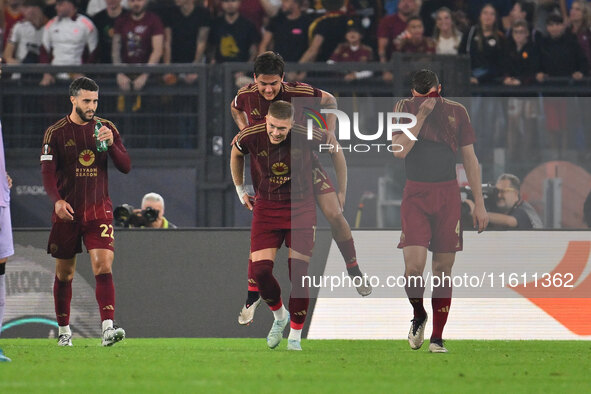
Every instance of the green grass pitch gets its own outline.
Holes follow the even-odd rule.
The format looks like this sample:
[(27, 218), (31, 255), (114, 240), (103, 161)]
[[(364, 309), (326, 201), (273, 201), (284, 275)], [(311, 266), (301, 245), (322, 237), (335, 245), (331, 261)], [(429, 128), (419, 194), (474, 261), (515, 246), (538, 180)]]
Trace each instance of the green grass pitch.
[(302, 340), (303, 352), (287, 352), (285, 339), (276, 350), (267, 349), (265, 339), (217, 339), (128, 339), (110, 348), (101, 348), (99, 339), (74, 339), (74, 348), (58, 348), (54, 339), (0, 339), (0, 346), (13, 363), (0, 363), (0, 393), (127, 393), (131, 392), (204, 393), (218, 392), (311, 393), (445, 392), (513, 393), (518, 392), (589, 392), (591, 388), (591, 341), (448, 341), (449, 354), (429, 354), (427, 343), (418, 351), (411, 350), (406, 341), (386, 341)]

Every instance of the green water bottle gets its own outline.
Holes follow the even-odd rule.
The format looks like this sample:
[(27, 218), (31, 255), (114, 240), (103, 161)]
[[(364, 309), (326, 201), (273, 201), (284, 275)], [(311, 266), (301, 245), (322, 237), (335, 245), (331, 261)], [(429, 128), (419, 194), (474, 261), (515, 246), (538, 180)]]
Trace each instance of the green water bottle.
[(105, 141), (101, 141), (98, 139), (99, 131), (102, 126), (101, 122), (97, 120), (95, 126), (94, 131), (96, 143), (97, 152), (104, 152), (108, 150), (108, 145), (106, 139)]

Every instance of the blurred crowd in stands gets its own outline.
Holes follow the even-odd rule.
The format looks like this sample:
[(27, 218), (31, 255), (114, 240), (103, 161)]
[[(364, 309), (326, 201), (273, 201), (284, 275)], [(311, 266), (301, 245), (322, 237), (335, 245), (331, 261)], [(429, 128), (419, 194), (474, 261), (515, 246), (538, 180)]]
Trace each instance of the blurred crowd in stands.
[[(50, 63), (56, 65), (77, 65), (85, 63), (144, 64), (248, 62), (267, 49), (279, 52), (287, 62), (389, 62), (393, 52), (449, 55), (468, 54), (471, 59), (472, 74), (470, 80), (472, 84), (501, 83), (509, 86), (539, 83), (551, 78), (578, 80), (589, 74), (591, 62), (591, 15), (589, 2), (585, 0), (548, 0), (526, 1), (497, 0), (168, 0), (0, 0), (3, 9), (0, 15), (0, 35), (4, 62), (12, 64), (27, 63)], [(148, 74), (117, 74), (117, 83), (122, 90), (141, 90), (148, 78)], [(194, 83), (198, 74), (167, 75), (163, 77), (166, 83)], [(40, 85), (51, 85), (57, 79), (69, 79), (70, 75), (54, 75), (47, 73), (40, 79)], [(372, 72), (352, 72), (344, 77), (349, 80), (367, 78)], [(384, 71), (381, 78), (390, 82), (394, 75)], [(292, 73), (286, 79), (300, 80), (304, 75)]]

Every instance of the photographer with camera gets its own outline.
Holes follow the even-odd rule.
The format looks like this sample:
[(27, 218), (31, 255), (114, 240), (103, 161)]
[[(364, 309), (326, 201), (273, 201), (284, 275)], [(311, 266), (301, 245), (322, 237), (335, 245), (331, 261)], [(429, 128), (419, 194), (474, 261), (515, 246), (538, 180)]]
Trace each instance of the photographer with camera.
[(114, 218), (117, 226), (136, 228), (141, 227), (167, 229), (178, 228), (174, 224), (170, 223), (164, 216), (165, 205), (162, 196), (156, 193), (152, 192), (147, 194), (142, 198), (141, 209), (136, 209), (128, 204), (124, 204), (116, 208), (114, 214)]
[[(495, 203), (493, 211), (489, 211), (489, 224), (498, 229), (522, 229), (543, 228), (542, 221), (532, 205), (521, 199), (520, 192), (520, 181), (518, 177), (512, 174), (502, 174), (497, 180), (492, 198)], [(467, 198), (464, 202), (470, 209), (470, 216), (474, 209), (474, 202)]]

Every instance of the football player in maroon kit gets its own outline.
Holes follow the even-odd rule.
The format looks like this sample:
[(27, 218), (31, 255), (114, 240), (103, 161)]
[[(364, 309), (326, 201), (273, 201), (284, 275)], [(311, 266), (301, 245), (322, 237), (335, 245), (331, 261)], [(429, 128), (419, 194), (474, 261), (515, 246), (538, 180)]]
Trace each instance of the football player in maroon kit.
[[(294, 126), (294, 109), (292, 104), (279, 100), (270, 104), (265, 122), (247, 127), (240, 132), (231, 152), (231, 167), (233, 180), (241, 202), (253, 212), (251, 231), (251, 270), (261, 296), (273, 312), (275, 320), (267, 337), (267, 343), (270, 348), (277, 348), (282, 338), (284, 329), (291, 320), (287, 350), (301, 350), (301, 333), (306, 318), (309, 301), (308, 287), (302, 282), (307, 273), (314, 242), (316, 219), (312, 165), (312, 149), (327, 141), (327, 132), (315, 131), (312, 140), (308, 140), (306, 128), (298, 125)], [(289, 303), (289, 314), (282, 302), (280, 286), (273, 275), (273, 266), (277, 251), (284, 242), (289, 249), (289, 274), (292, 285)], [(254, 203), (244, 189), (244, 157), (250, 153), (251, 175), (256, 192)]]
[[(432, 251), (432, 269), (434, 277), (450, 277), (456, 251), (462, 251), (463, 242), (460, 222), (461, 204), (459, 188), (456, 178), (456, 154), (459, 149), (462, 156), (467, 178), (474, 195), (475, 206), (473, 215), (475, 228), (481, 233), (489, 222), (482, 195), (479, 163), (474, 151), (475, 135), (466, 108), (459, 103), (440, 97), (441, 86), (437, 75), (429, 70), (420, 70), (412, 76), (412, 98), (398, 101), (393, 112), (404, 112), (416, 115), (417, 124), (408, 130), (418, 139), (413, 141), (401, 132), (393, 132), (392, 143), (402, 145), (403, 149), (395, 149), (394, 157), (405, 159), (406, 180), (401, 208), (402, 231), (398, 247), (403, 249), (407, 282), (405, 289), (414, 311), (408, 338), (411, 348), (416, 350), (422, 346), (427, 315), (423, 305), (423, 295), (425, 288), (423, 281), (414, 279), (422, 277), (427, 258), (427, 250)], [(447, 353), (442, 340), (442, 332), (447, 320), (451, 301), (452, 286), (450, 280), (442, 280), (441, 286), (435, 287), (432, 294), (433, 328), (428, 351), (436, 353)]]
[[(241, 130), (265, 120), (270, 104), (279, 100), (290, 102), (293, 98), (300, 97), (320, 98), (321, 104), (326, 107), (336, 108), (336, 99), (329, 93), (301, 82), (284, 82), (284, 61), (279, 54), (269, 51), (263, 53), (256, 58), (254, 65), (254, 83), (241, 88), (231, 104), (231, 112), (237, 126)], [(341, 149), (331, 155), (336, 172), (339, 189), (337, 194), (326, 172), (321, 166), (317, 157), (313, 154), (314, 191), (317, 203), (330, 224), (333, 236), (344, 259), (348, 273), (352, 277), (361, 277), (354, 282), (361, 283), (357, 290), (362, 297), (371, 294), (372, 289), (366, 278), (362, 273), (357, 262), (355, 247), (350, 227), (343, 214), (347, 183), (347, 170), (345, 158)], [(238, 317), (239, 324), (248, 325), (253, 321), (255, 309), (260, 303), (259, 292), (251, 270), (251, 262), (249, 258), (248, 283), (248, 297)], [(335, 115), (328, 115), (327, 120), (329, 131), (334, 131), (336, 120)]]
[[(114, 258), (113, 208), (108, 192), (107, 162), (109, 157), (120, 172), (127, 173), (131, 170), (130, 158), (122, 143), (118, 130), (112, 122), (95, 116), (98, 103), (98, 85), (91, 79), (82, 76), (71, 83), (69, 90), (72, 112), (58, 121), (46, 130), (40, 159), (43, 182), (46, 192), (54, 204), (51, 229), (47, 250), (56, 260), (56, 275), (53, 289), (56, 314), (59, 327), (58, 346), (72, 346), (72, 333), (69, 326), (72, 285), (76, 264), (76, 254), (82, 252), (81, 243), (82, 239), (89, 253), (96, 282), (96, 296), (102, 322), (102, 346), (109, 346), (125, 338), (125, 330), (113, 325), (115, 301), (115, 293), (112, 275), (112, 265)], [(98, 148), (102, 140), (107, 146), (106, 152)], [(95, 126), (99, 134), (95, 138)]]

